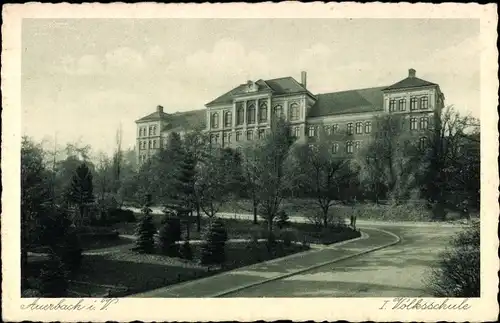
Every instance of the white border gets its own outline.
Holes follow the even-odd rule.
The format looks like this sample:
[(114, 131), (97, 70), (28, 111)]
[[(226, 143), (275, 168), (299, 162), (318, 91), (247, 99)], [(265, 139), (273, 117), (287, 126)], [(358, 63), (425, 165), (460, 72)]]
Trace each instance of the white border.
[[(130, 4), (41, 4), (7, 5), (3, 6), (2, 97), (3, 110), (2, 121), (2, 206), (2, 260), (3, 264), (2, 301), (3, 319), (7, 321), (31, 320), (36, 321), (154, 321), (208, 321), (235, 320), (244, 321), (288, 319), (302, 321), (308, 320), (391, 321), (494, 321), (499, 313), (496, 299), (498, 282), (497, 272), (499, 265), (497, 256), (498, 240), (496, 230), (498, 223), (498, 170), (497, 166), (498, 136), (497, 127), (498, 53), (496, 48), (497, 24), (496, 5), (460, 4), (426, 4), (338, 3), (334, 4), (285, 2), (279, 3), (243, 4), (239, 3), (221, 4), (188, 4), (164, 5), (152, 3)], [(184, 18), (402, 18), (480, 18), (482, 48), (481, 63), (481, 239), (481, 265), (482, 285), (481, 298), (468, 300), (472, 309), (465, 311), (402, 311), (378, 310), (383, 300), (375, 298), (304, 298), (256, 299), (123, 299), (117, 304), (104, 311), (67, 312), (55, 311), (21, 311), (20, 306), (19, 275), (20, 253), (19, 225), (20, 185), (20, 116), (21, 18), (166, 18)]]

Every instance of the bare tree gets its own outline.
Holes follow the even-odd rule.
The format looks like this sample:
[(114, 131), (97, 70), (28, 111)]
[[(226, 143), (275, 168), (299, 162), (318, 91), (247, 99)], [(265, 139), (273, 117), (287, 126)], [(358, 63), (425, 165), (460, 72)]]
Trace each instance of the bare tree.
[(255, 144), (251, 144), (244, 147), (242, 151), (242, 167), (244, 182), (244, 186), (246, 191), (252, 202), (253, 218), (254, 225), (258, 223), (258, 208), (260, 204), (259, 195), (258, 193), (260, 189), (258, 183), (259, 175), (261, 171), (258, 155), (258, 148)]

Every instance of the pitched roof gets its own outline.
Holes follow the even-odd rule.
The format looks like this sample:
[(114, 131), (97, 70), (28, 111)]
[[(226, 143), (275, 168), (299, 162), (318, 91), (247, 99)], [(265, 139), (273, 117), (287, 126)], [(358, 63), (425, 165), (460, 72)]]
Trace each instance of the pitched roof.
[(333, 115), (352, 113), (357, 113), (377, 111), (383, 110), (383, 94), (382, 90), (387, 87), (376, 87), (374, 88), (360, 89), (329, 93), (322, 94), (318, 94), (316, 103), (311, 108), (308, 114), (308, 117), (315, 117)]
[(206, 110), (195, 110), (184, 112), (177, 112), (173, 114), (169, 114), (166, 119), (166, 123), (162, 130), (175, 131), (180, 131), (193, 129), (197, 127), (206, 127)]
[(166, 118), (167, 116), (168, 118), (168, 114), (162, 111), (156, 111), (139, 119), (134, 122), (138, 123), (136, 122), (150, 121), (154, 121)]
[[(280, 95), (281, 94), (291, 94), (295, 93), (308, 92), (303, 86), (292, 77), (285, 77), (268, 80), (263, 80), (261, 79), (255, 82), (259, 87), (258, 92), (266, 92), (270, 91), (274, 94)], [(218, 97), (212, 101), (206, 104), (207, 106), (212, 105), (218, 104), (231, 103), (234, 98), (239, 95), (246, 93), (247, 84), (241, 84), (230, 91)]]
[(430, 86), (437, 85), (437, 84), (415, 77), (410, 76), (390, 86), (385, 88), (384, 90), (401, 89), (406, 88), (410, 88), (426, 86)]

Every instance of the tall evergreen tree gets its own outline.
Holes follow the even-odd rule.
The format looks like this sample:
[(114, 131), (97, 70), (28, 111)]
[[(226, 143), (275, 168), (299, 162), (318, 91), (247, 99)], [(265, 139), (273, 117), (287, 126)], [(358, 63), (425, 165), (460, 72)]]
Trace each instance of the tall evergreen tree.
[(77, 205), (79, 210), (80, 220), (82, 223), (85, 218), (85, 214), (88, 205), (94, 201), (93, 190), (93, 177), (91, 172), (89, 168), (85, 162), (77, 167), (71, 181), (70, 186), (67, 193), (67, 197), (70, 202)]
[(153, 222), (152, 215), (151, 216), (152, 210), (150, 209), (151, 203), (151, 195), (147, 194), (142, 211), (143, 215), (140, 221), (137, 225), (136, 230), (136, 234), (137, 238), (136, 243), (135, 250), (141, 253), (149, 253), (153, 252), (154, 248), (154, 236), (156, 232), (156, 229)]

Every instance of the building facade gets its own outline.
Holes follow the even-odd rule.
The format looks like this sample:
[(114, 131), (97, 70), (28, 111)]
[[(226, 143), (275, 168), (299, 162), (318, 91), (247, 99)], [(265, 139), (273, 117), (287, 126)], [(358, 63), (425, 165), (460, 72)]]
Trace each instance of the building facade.
[[(374, 126), (374, 117), (386, 114), (400, 115), (404, 121), (403, 126), (413, 138), (423, 144), (427, 140), (424, 135), (434, 124), (444, 106), (444, 95), (441, 91), (439, 85), (416, 77), (416, 70), (409, 69), (407, 77), (391, 85), (378, 87), (319, 94), (312, 94), (307, 87), (307, 72), (301, 72), (301, 82), (296, 81), (292, 76), (268, 80), (249, 81), (234, 88), (206, 104), (206, 109), (174, 115), (168, 115), (161, 109), (150, 115), (136, 121), (138, 134), (137, 138), (139, 163), (158, 149), (164, 137), (176, 127), (164, 126), (172, 123), (173, 117), (178, 118), (190, 113), (197, 115), (199, 124), (203, 124), (210, 137), (211, 143), (225, 147), (236, 148), (245, 143), (262, 138), (271, 130), (271, 126), (277, 118), (283, 118), (289, 122), (292, 134), (301, 142), (313, 141), (322, 133), (339, 134), (339, 139), (332, 147), (333, 151), (341, 156), (353, 154), (362, 147), (363, 143), (369, 138)], [(189, 131), (189, 124), (180, 131)], [(162, 129), (158, 134), (154, 129)], [(146, 130), (148, 136), (144, 136)]]

